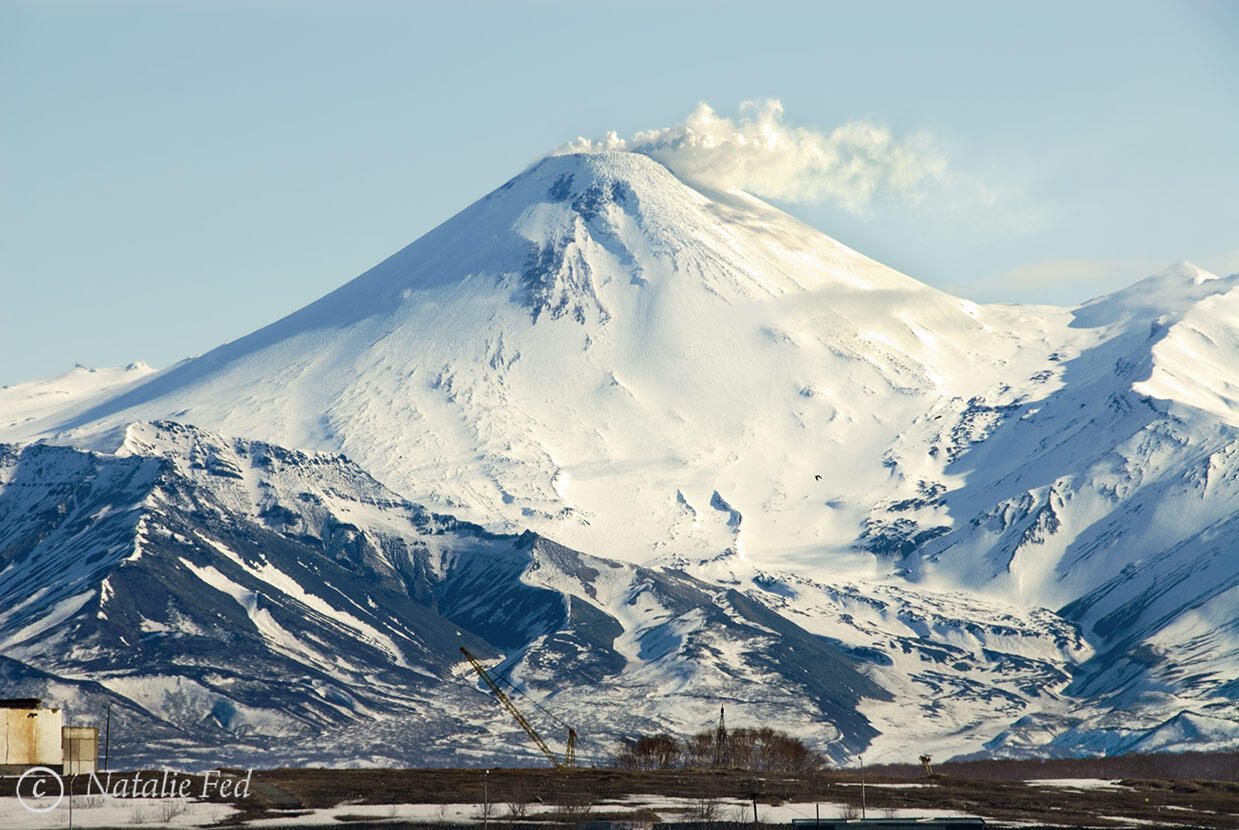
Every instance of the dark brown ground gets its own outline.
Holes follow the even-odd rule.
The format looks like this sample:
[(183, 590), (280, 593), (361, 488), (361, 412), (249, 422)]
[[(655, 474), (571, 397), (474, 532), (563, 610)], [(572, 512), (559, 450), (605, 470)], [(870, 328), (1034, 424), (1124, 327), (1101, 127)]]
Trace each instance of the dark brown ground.
[[(520, 825), (521, 804), (540, 811), (537, 819), (574, 827), (584, 820), (655, 817), (626, 814), (613, 801), (632, 794), (674, 796), (693, 800), (682, 821), (698, 828), (743, 827), (721, 823), (737, 816), (709, 809), (713, 799), (757, 799), (760, 805), (794, 802), (861, 805), (860, 772), (851, 769), (802, 775), (721, 770), (641, 772), (601, 769), (447, 769), (381, 770), (283, 769), (254, 771), (251, 797), (237, 805), (246, 810), (236, 821), (295, 814), (348, 802), (361, 804), (442, 803), (491, 803), (490, 830)], [(949, 810), (984, 817), (993, 826), (1087, 827), (1156, 826), (1239, 828), (1239, 754), (1158, 756), (1062, 761), (984, 762), (938, 766), (934, 779), (925, 779), (919, 766), (866, 769), (865, 784), (920, 783), (929, 787), (901, 788), (866, 786), (864, 796), (867, 816), (880, 819), (888, 808)], [(1030, 785), (1025, 780), (1072, 777), (1120, 780), (1124, 788), (1071, 790)], [(370, 825), (359, 821), (333, 821), (332, 826), (356, 828)], [(11, 795), (14, 778), (0, 781), (0, 795)], [(838, 816), (838, 807), (823, 808), (823, 818)], [(548, 804), (558, 808), (549, 815), (542, 812)], [(386, 823), (384, 827), (415, 826)], [(79, 777), (77, 791), (86, 783)]]
[[(705, 802), (717, 798), (757, 798), (760, 804), (821, 801), (861, 806), (860, 774), (855, 771), (832, 771), (808, 775), (756, 774), (737, 770), (668, 771), (647, 772), (593, 769), (562, 771), (542, 769), (450, 770), (330, 770), (282, 769), (255, 773), (255, 780), (307, 808), (328, 807), (348, 800), (368, 804), (489, 802), (496, 805), (495, 818), (507, 823), (512, 804), (560, 805), (564, 823), (619, 816), (615, 807), (604, 803), (631, 794), (674, 796)], [(886, 771), (866, 771), (866, 784), (928, 783), (933, 786), (918, 788), (865, 787), (866, 815), (881, 818), (885, 808), (950, 810), (985, 817), (991, 824), (1034, 822), (1047, 827), (1118, 827), (1125, 823), (1109, 817), (1122, 817), (1161, 826), (1239, 828), (1239, 785), (1233, 780), (1238, 756), (1216, 756), (1214, 767), (1200, 766), (1198, 778), (1124, 778), (1123, 770), (1150, 769), (1150, 763), (1183, 763), (1182, 755), (1165, 761), (1109, 759), (1099, 766), (1083, 760), (1077, 766), (1031, 762), (989, 762), (969, 767), (969, 777), (955, 774), (952, 766), (928, 781), (920, 769), (899, 775)], [(1121, 779), (1126, 787), (1116, 790), (1070, 790), (1032, 786), (1019, 779), (1072, 777)]]

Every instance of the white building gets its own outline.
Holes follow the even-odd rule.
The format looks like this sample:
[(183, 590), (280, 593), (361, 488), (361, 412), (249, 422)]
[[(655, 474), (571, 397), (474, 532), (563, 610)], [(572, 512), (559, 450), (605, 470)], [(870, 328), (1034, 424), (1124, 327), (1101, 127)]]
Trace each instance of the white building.
[(33, 698), (0, 700), (0, 773), (19, 773), (33, 766), (47, 766), (57, 771), (72, 774), (94, 771), (97, 767), (98, 730), (93, 727), (65, 727), (61, 708), (44, 708), (41, 700)]

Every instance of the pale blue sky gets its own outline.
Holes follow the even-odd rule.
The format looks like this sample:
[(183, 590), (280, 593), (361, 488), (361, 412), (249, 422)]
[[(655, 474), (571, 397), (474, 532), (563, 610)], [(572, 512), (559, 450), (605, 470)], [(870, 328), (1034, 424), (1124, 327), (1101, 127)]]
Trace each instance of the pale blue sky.
[(832, 204), (784, 206), (834, 237), (917, 278), (973, 299), (1075, 303), (1184, 258), (1225, 273), (1239, 271), (1239, 3), (732, 3), (80, 3), (0, 2), (0, 384), (138, 359), (160, 366), (236, 338), (320, 296), (411, 241), (566, 140), (663, 127), (682, 121), (700, 100), (731, 116), (745, 99), (779, 98), (788, 123), (827, 131), (856, 118), (887, 126), (899, 137), (926, 131), (950, 166), (947, 181), (915, 203), (880, 199), (863, 219)]

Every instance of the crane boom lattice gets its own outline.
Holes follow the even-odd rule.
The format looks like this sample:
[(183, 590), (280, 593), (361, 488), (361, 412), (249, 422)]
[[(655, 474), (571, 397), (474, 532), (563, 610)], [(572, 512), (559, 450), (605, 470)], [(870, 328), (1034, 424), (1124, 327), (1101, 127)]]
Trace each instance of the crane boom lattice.
[(569, 728), (567, 745), (564, 760), (559, 759), (528, 721), (485, 669), (465, 648), (461, 647), (461, 652), (481, 678), (541, 751), (558, 768), (575, 767), (575, 731)]

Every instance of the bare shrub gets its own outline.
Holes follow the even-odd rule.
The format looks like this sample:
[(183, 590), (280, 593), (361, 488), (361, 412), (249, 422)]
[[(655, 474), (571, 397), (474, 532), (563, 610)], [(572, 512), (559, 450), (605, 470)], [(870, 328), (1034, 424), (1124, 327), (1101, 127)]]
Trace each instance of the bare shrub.
[(619, 768), (645, 770), (670, 769), (680, 765), (681, 755), (680, 741), (668, 734), (659, 734), (652, 736), (643, 736), (633, 741), (627, 741), (616, 759), (616, 764)]
[(171, 822), (171, 820), (182, 813), (187, 809), (185, 804), (177, 800), (162, 800), (156, 804), (155, 814), (158, 822), (164, 824)]
[(584, 819), (593, 811), (593, 801), (583, 793), (574, 793), (562, 800), (557, 806), (557, 815), (570, 823)]
[(668, 734), (645, 736), (625, 742), (615, 759), (615, 765), (623, 769), (652, 770), (676, 768), (706, 768), (721, 763), (729, 767), (757, 771), (804, 773), (821, 769), (825, 765), (822, 756), (809, 748), (800, 740), (768, 727), (734, 729), (721, 735), (715, 730), (704, 731), (680, 741)]
[(474, 820), (488, 821), (496, 817), (497, 813), (497, 804), (488, 800), (479, 805), (473, 816)]
[(723, 809), (723, 804), (718, 798), (704, 797), (696, 800), (687, 813), (689, 820), (702, 824), (711, 825), (721, 820)]
[(727, 754), (730, 758), (732, 766), (750, 770), (792, 772), (800, 773), (818, 770), (824, 765), (821, 755), (807, 748), (801, 740), (766, 726), (755, 729), (741, 728), (732, 730), (728, 735), (729, 746)]
[(704, 768), (712, 766), (716, 756), (715, 750), (716, 732), (708, 731), (696, 734), (682, 742), (681, 753), (683, 766), (690, 768)]

